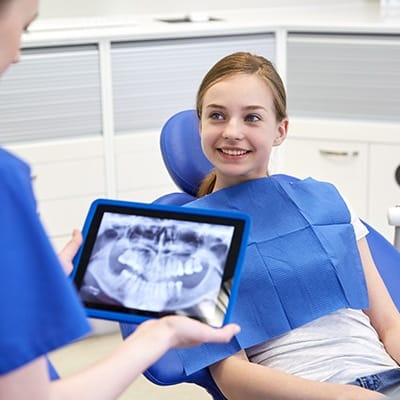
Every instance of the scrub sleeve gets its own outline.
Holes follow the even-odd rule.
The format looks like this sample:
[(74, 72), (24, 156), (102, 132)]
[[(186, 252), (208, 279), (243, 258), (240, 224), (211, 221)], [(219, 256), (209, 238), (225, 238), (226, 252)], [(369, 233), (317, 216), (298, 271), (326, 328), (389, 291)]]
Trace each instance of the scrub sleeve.
[(32, 190), (29, 166), (5, 150), (0, 149), (0, 374), (4, 374), (83, 336), (90, 330), (83, 308), (72, 284), (66, 276), (39, 220), (36, 208), (36, 202)]

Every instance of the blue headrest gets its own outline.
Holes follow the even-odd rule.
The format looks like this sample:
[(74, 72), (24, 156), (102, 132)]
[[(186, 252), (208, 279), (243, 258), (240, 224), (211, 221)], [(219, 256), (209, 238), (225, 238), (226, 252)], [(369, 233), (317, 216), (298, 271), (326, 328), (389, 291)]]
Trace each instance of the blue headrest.
[(195, 197), (200, 184), (204, 177), (213, 169), (212, 165), (204, 155), (201, 148), (199, 129), (199, 121), (195, 110), (191, 109), (182, 111), (172, 116), (164, 125), (161, 131), (160, 146), (163, 159), (170, 176), (178, 187), (185, 192)]

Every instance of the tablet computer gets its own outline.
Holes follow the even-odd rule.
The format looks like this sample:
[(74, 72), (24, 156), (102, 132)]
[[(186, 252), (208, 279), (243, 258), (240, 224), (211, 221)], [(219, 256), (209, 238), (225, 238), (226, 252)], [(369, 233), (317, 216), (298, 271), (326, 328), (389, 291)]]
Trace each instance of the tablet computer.
[(91, 204), (83, 229), (84, 241), (74, 261), (73, 280), (89, 317), (136, 323), (149, 318), (156, 318), (171, 314), (185, 315), (217, 327), (229, 322), (232, 309), (236, 298), (248, 233), (249, 221), (247, 216), (242, 213), (199, 209), (187, 207), (98, 199)]

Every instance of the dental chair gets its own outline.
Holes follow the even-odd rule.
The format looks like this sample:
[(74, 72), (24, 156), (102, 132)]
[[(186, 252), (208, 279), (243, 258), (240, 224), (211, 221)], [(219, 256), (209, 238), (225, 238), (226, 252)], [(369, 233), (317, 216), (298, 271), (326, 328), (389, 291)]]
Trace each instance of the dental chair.
[[(198, 120), (195, 110), (186, 110), (173, 115), (164, 125), (161, 132), (160, 142), (161, 152), (167, 169), (171, 177), (181, 192), (167, 194), (155, 200), (156, 203), (182, 205), (194, 199), (201, 181), (213, 168), (202, 152), (198, 127)], [(215, 400), (226, 400), (206, 368), (188, 376), (185, 374), (181, 360), (175, 350), (170, 350), (158, 361), (145, 372), (144, 376), (154, 384), (164, 386), (173, 385), (181, 383), (192, 383), (203, 387), (211, 396)], [(367, 237), (376, 264), (398, 309), (400, 310), (400, 253), (395, 247), (373, 228), (367, 225), (370, 232)], [(127, 337), (137, 328), (134, 324), (120, 324), (123, 339)]]

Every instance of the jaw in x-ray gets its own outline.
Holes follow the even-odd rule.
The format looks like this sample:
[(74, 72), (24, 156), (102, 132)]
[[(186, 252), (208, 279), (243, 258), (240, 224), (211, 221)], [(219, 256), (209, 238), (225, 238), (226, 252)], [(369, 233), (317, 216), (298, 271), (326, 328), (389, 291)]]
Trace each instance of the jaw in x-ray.
[(143, 217), (105, 213), (102, 221), (80, 292), (83, 301), (98, 302), (120, 305), (129, 308), (156, 312), (183, 311), (195, 307), (201, 309), (203, 314), (215, 307), (221, 284), (223, 269), (233, 231), (232, 227), (175, 220), (165, 220)]

